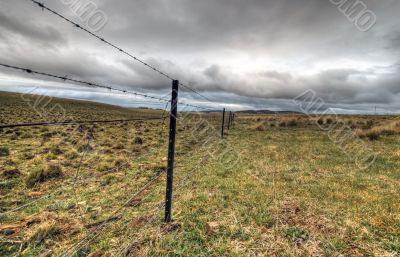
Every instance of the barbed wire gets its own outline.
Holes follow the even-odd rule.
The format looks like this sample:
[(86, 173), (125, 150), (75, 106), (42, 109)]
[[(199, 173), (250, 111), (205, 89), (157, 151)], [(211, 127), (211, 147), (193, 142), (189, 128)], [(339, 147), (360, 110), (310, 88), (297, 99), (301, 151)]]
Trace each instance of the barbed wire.
[(141, 96), (143, 97), (166, 102), (170, 101), (170, 100), (153, 96), (133, 91), (121, 89), (114, 88), (110, 86), (101, 85), (97, 83), (89, 82), (81, 80), (73, 79), (69, 78), (66, 76), (61, 76), (43, 72), (37, 71), (31, 69), (19, 67), (11, 65), (0, 63), (0, 66), (26, 72), (30, 74), (35, 74), (54, 78), (59, 79), (64, 81), (68, 81), (86, 85), (92, 87), (94, 87), (106, 89), (119, 92), (132, 94), (137, 96)]
[(87, 121), (75, 121), (69, 120), (65, 121), (53, 122), (46, 122), (30, 123), (10, 124), (0, 124), (0, 128), (6, 128), (25, 127), (46, 126), (66, 126), (75, 124), (84, 125), (100, 123), (121, 123), (135, 121), (146, 121), (163, 120), (163, 118), (157, 117), (153, 118), (138, 118), (134, 119), (118, 120), (107, 120)]
[[(35, 74), (53, 78), (59, 79), (63, 81), (68, 81), (89, 86), (92, 87), (100, 88), (127, 94), (131, 94), (137, 96), (168, 103), (169, 102), (171, 102), (171, 100), (150, 95), (129, 90), (115, 88), (110, 86), (102, 85), (97, 83), (91, 82), (75, 79), (69, 78), (66, 76), (61, 76), (48, 73), (44, 72), (37, 71), (27, 68), (20, 67), (6, 64), (0, 63), (0, 66), (29, 73), (30, 74)], [(180, 102), (179, 105), (183, 105), (189, 107), (196, 108), (204, 110), (211, 110), (213, 109), (182, 102)]]
[[(148, 63), (140, 58), (133, 55), (102, 37), (96, 34), (85, 28), (68, 18), (56, 11), (48, 7), (43, 3), (39, 2), (35, 0), (28, 0), (30, 1), (43, 10), (47, 10), (65, 21), (71, 24), (76, 28), (81, 30), (96, 38), (102, 42), (106, 44), (124, 54), (136, 61), (142, 64), (155, 72), (168, 79), (172, 81), (176, 79), (152, 65)], [(179, 85), (180, 85), (206, 100), (214, 104), (217, 104), (209, 98), (205, 96), (199, 92), (195, 89), (179, 81)]]
[[(82, 185), (89, 182), (96, 181), (99, 177), (107, 174), (115, 170), (127, 165), (127, 163), (102, 172), (100, 175), (90, 176), (89, 178), (81, 179), (77, 182), (73, 178), (70, 182), (68, 181), (62, 185), (59, 185), (57, 190), (55, 190), (52, 192), (46, 195), (42, 196), (27, 203), (25, 203), (12, 209), (8, 210), (4, 212), (0, 212), (0, 217), (7, 215), (14, 212), (25, 208), (38, 202), (54, 196), (57, 194), (62, 192), (71, 186)], [(133, 159), (133, 161), (138, 162), (140, 158), (148, 157), (152, 154), (156, 153), (157, 150), (158, 152), (158, 148), (155, 148), (150, 151)], [(94, 168), (93, 166), (88, 168), (89, 170)], [(85, 152), (87, 148), (85, 147)]]
[[(166, 172), (166, 170), (164, 170), (164, 171), (155, 176), (149, 181), (140, 189), (132, 196), (121, 206), (110, 215), (111, 216), (104, 221), (117, 217), (117, 214), (121, 212), (123, 210), (128, 206), (130, 202), (147, 190), (161, 178)], [(95, 233), (90, 234), (81, 240), (75, 245), (69, 248), (60, 255), (62, 256), (71, 256), (76, 253), (76, 251), (82, 248), (87, 245), (95, 238), (99, 235), (106, 226), (107, 222), (104, 222), (104, 223), (100, 225), (100, 229), (99, 227)], [(151, 194), (155, 189), (154, 187), (147, 195)], [(120, 214), (124, 216), (124, 213)]]
[[(179, 195), (179, 191), (181, 190), (191, 182), (189, 181), (199, 173), (195, 172), (202, 167), (204, 167), (204, 163), (211, 157), (208, 153), (189, 171), (188, 171), (184, 177), (178, 181), (177, 185), (174, 191), (177, 197)], [(129, 248), (139, 240), (137, 237), (138, 231), (132, 231), (129, 236), (128, 234), (128, 239), (127, 241), (124, 245), (120, 246), (119, 250), (117, 250), (117, 254), (115, 255), (111, 253), (112, 256), (127, 256), (123, 253), (129, 252)], [(155, 205), (155, 209), (152, 211), (153, 215), (152, 216), (141, 229), (145, 229), (149, 226), (151, 225), (157, 220), (156, 211), (160, 210), (165, 206), (165, 202), (161, 201)], [(135, 240), (133, 240), (133, 237), (135, 237)]]

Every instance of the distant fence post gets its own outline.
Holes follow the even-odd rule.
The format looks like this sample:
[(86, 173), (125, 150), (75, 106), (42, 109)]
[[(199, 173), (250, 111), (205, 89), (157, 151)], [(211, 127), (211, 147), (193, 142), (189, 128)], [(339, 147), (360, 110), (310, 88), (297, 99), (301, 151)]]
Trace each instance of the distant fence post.
[(235, 113), (232, 113), (232, 129), (234, 127), (235, 115)]
[(225, 108), (223, 108), (222, 120), (221, 133), (221, 138), (225, 137), (224, 136), (225, 119)]
[(166, 192), (165, 209), (165, 213), (164, 222), (168, 223), (171, 222), (172, 197), (173, 185), (173, 180), (174, 158), (175, 149), (176, 127), (177, 110), (178, 100), (178, 94), (179, 80), (173, 80), (172, 87), (171, 111), (170, 116), (169, 144), (168, 153), (167, 179)]
[(232, 112), (229, 112), (228, 123), (228, 130), (230, 130), (232, 118)]

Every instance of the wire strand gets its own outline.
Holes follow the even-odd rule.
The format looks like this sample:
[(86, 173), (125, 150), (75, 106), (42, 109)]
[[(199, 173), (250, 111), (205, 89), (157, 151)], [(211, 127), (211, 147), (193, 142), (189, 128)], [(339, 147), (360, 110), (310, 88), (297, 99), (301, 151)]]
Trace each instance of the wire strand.
[[(63, 81), (68, 81), (85, 85), (92, 87), (106, 89), (113, 91), (115, 91), (121, 93), (130, 94), (150, 99), (168, 103), (168, 102), (172, 101), (167, 99), (146, 94), (133, 91), (115, 88), (110, 86), (102, 85), (97, 83), (80, 80), (74, 79), (69, 78), (65, 76), (61, 76), (48, 73), (39, 71), (32, 70), (32, 69), (15, 66), (7, 64), (0, 63), (0, 66), (21, 71), (26, 72), (30, 74), (35, 74), (53, 78), (59, 79)], [(212, 109), (208, 108), (180, 102), (179, 104), (184, 106), (196, 108), (204, 110), (210, 110)]]
[(156, 118), (139, 118), (135, 119), (117, 120), (107, 120), (87, 121), (69, 121), (51, 122), (47, 122), (29, 123), (11, 124), (7, 124), (1, 125), (0, 123), (0, 128), (7, 128), (24, 127), (45, 126), (65, 126), (77, 124), (85, 125), (89, 124), (102, 123), (120, 123), (134, 121), (141, 121), (158, 120), (162, 120), (162, 118), (158, 117), (154, 117)]
[[(85, 28), (68, 18), (54, 10), (48, 7), (43, 3), (39, 2), (35, 0), (28, 0), (30, 1), (43, 10), (47, 10), (65, 21), (71, 24), (76, 28), (81, 30), (96, 38), (102, 42), (131, 58), (136, 61), (140, 63), (164, 77), (170, 80), (176, 80), (171, 76), (152, 65), (146, 62), (139, 57), (135, 56), (118, 46), (114, 44), (102, 37), (96, 34)], [(185, 84), (180, 82), (179, 84), (184, 87), (193, 92), (204, 99), (214, 104), (217, 104), (209, 98), (200, 93), (195, 89)]]

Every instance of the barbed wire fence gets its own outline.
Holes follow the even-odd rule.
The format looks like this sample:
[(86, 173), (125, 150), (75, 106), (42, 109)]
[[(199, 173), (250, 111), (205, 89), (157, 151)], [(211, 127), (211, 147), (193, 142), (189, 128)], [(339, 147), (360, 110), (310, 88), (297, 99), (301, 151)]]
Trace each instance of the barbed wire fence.
[[(75, 205), (78, 209), (78, 214), (87, 231), (87, 235), (64, 251), (60, 256), (70, 256), (83, 249), (104, 231), (110, 223), (119, 221), (126, 213), (122, 212), (127, 206), (132, 205), (132, 201), (141, 196), (140, 202), (135, 202), (133, 206), (137, 206), (141, 202), (145, 201), (151, 194), (160, 189), (157, 183), (165, 173), (167, 182), (165, 200), (155, 204), (150, 212), (152, 216), (144, 226), (144, 228), (158, 220), (158, 212), (165, 207), (163, 223), (169, 224), (172, 220), (172, 209), (174, 168), (184, 168), (175, 165), (175, 159), (181, 161), (186, 158), (191, 158), (194, 154), (191, 150), (182, 155), (178, 155), (176, 159), (176, 146), (177, 122), (186, 121), (194, 122), (193, 126), (187, 128), (186, 135), (191, 136), (200, 146), (196, 153), (204, 153), (199, 162), (181, 177), (175, 190), (177, 194), (188, 184), (197, 170), (210, 158), (214, 158), (218, 151), (223, 153), (232, 152), (232, 148), (223, 141), (225, 130), (234, 127), (235, 114), (231, 112), (227, 113), (225, 108), (189, 85), (175, 79), (170, 75), (125, 50), (106, 39), (92, 32), (44, 4), (34, 0), (28, 0), (40, 8), (71, 24), (75, 28), (97, 39), (133, 60), (147, 67), (172, 82), (172, 90), (168, 95), (171, 99), (126, 89), (121, 89), (113, 86), (77, 79), (4, 63), (0, 63), (2, 67), (30, 74), (72, 83), (77, 86), (102, 89), (121, 94), (131, 95), (138, 98), (165, 104), (161, 117), (144, 117), (128, 119), (90, 120), (78, 120), (74, 117), (64, 115), (55, 121), (46, 119), (40, 122), (0, 124), (0, 129), (39, 127), (62, 127), (62, 132), (70, 132), (65, 136), (61, 136), (61, 140), (72, 142), (70, 146), (77, 146), (76, 140), (87, 140), (72, 178), (64, 179), (61, 184), (57, 184), (55, 190), (38, 198), (0, 213), (0, 217), (13, 213), (72, 190)], [(140, 124), (143, 122), (153, 122), (162, 123), (158, 132), (161, 138), (156, 146), (145, 154), (130, 158), (111, 169), (104, 171), (100, 176), (121, 169), (128, 169), (132, 163), (139, 163), (148, 156), (152, 156), (160, 152), (164, 144), (168, 142), (168, 155), (166, 168), (159, 171), (145, 183), (126, 195), (130, 196), (122, 202), (108, 217), (94, 223), (85, 223), (84, 213), (80, 208), (78, 187), (97, 180), (97, 176), (79, 177), (83, 170), (92, 170), (99, 159), (100, 153), (105, 152), (104, 147), (97, 143), (93, 134), (95, 126), (101, 125), (118, 126), (123, 125), (127, 126)], [(210, 106), (187, 103), (178, 100), (180, 87), (209, 102)], [(138, 239), (132, 240), (133, 235), (138, 235), (132, 230), (127, 241), (115, 252), (127, 254), (130, 248)], [(169, 139), (165, 143), (164, 132), (167, 117), (169, 117)], [(233, 158), (228, 160), (234, 164), (238, 155), (232, 154)], [(133, 178), (139, 174), (135, 172), (130, 174)], [(85, 125), (92, 125), (92, 129), (87, 129)], [(222, 121), (218, 124), (217, 114)], [(219, 106), (222, 110), (218, 111), (215, 106)], [(21, 242), (21, 251), (25, 242)], [(93, 165), (89, 165), (92, 160)]]

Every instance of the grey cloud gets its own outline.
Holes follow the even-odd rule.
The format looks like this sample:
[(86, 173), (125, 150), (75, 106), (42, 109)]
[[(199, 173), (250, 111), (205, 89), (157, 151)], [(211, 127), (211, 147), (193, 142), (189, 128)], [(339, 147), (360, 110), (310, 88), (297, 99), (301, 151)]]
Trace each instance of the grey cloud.
[(34, 22), (30, 22), (29, 18), (16, 17), (6, 13), (7, 9), (0, 9), (0, 23), (1, 33), (3, 38), (19, 36), (24, 40), (27, 40), (31, 42), (34, 41), (40, 42), (43, 46), (48, 47), (52, 47), (59, 44), (66, 44), (67, 40), (62, 34), (53, 27), (49, 25), (44, 25), (42, 26)]
[[(176, 0), (172, 1), (158, 0), (151, 1), (143, 0), (93, 0), (109, 18), (107, 25), (99, 34), (144, 60), (219, 102), (227, 104), (239, 104), (256, 108), (267, 105), (271, 108), (290, 108), (290, 100), (307, 89), (312, 89), (327, 102), (337, 108), (363, 109), (372, 104), (385, 104), (390, 108), (397, 108), (400, 90), (399, 44), (400, 40), (398, 13), (400, 9), (400, 1), (382, 2), (363, 0), (378, 16), (378, 24), (369, 33), (361, 33), (327, 0), (284, 0), (280, 1), (264, 0), (208, 0), (196, 1)], [(44, 12), (27, 1), (1, 0), (0, 5), (0, 45), (1, 61), (34, 69), (134, 90), (163, 94), (169, 90), (170, 82), (152, 71), (83, 33), (48, 12)], [(68, 7), (59, 1), (48, 1), (44, 3), (81, 24), (81, 20)], [(15, 73), (7, 69), (1, 69), (2, 76), (12, 75), (30, 78), (28, 74)], [(200, 100), (185, 91), (184, 96), (194, 101)]]

